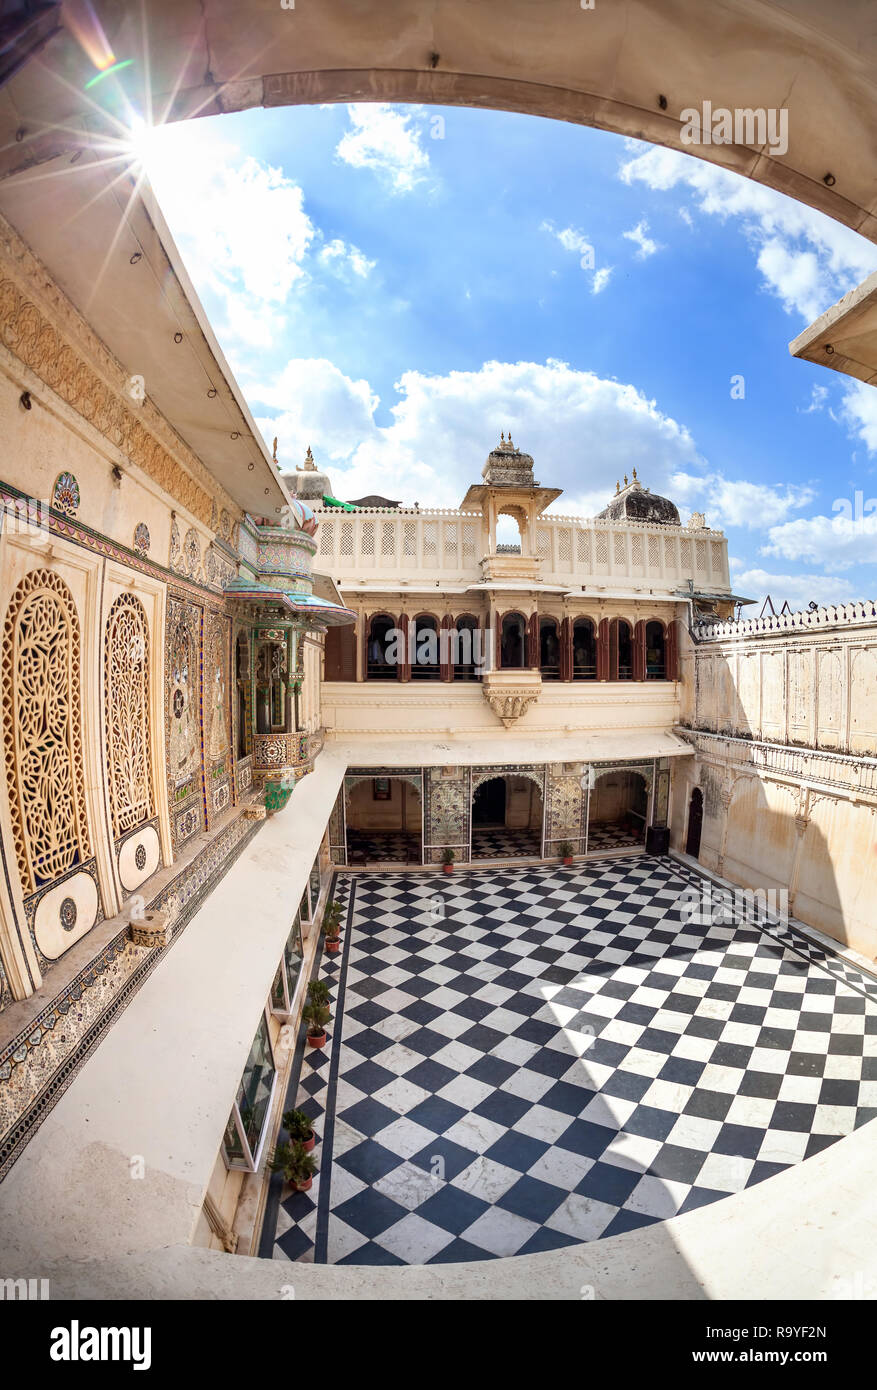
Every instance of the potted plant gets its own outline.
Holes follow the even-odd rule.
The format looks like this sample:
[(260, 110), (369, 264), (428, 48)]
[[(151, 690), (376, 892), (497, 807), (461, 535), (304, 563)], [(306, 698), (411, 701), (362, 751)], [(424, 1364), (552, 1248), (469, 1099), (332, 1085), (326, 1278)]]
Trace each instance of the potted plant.
[(453, 868), (456, 856), (454, 850), (448, 847), (443, 850), (442, 855), (442, 862), (445, 875), (453, 873)]
[(293, 1141), (289, 1143), (282, 1143), (277, 1145), (268, 1168), (274, 1172), (281, 1172), (286, 1180), (298, 1191), (303, 1192), (309, 1190), (317, 1170), (314, 1158), (301, 1143)]
[(283, 1127), (288, 1133), (292, 1142), (301, 1144), (306, 1153), (310, 1153), (315, 1147), (316, 1138), (310, 1118), (301, 1110), (294, 1109), (284, 1113), (282, 1119)]
[(302, 1017), (307, 1026), (307, 1044), (311, 1047), (324, 1047), (327, 1038), (325, 1027), (330, 1018), (330, 1010), (324, 1005), (310, 1003), (305, 1005), (302, 1011)]
[(565, 839), (560, 845), (560, 854), (564, 865), (568, 866), (572, 864), (574, 848), (572, 843)]
[(302, 1011), (302, 1016), (307, 1025), (307, 1044), (313, 1047), (322, 1047), (326, 1041), (325, 1024), (330, 1020), (331, 1014), (328, 1006), (329, 998), (329, 989), (324, 980), (312, 979), (308, 984), (308, 1002)]
[(336, 954), (340, 948), (340, 935), (341, 929), (340, 920), (343, 909), (340, 903), (331, 900), (326, 906), (321, 929), (325, 939), (327, 952), (331, 954)]

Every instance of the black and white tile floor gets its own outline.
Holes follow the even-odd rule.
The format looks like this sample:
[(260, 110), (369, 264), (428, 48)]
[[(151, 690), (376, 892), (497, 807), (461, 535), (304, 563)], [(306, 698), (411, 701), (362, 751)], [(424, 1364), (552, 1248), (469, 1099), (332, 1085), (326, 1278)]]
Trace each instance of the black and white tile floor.
[(794, 930), (745, 920), (727, 925), (680, 919), (679, 894), (701, 878), (669, 859), (640, 856), (583, 865), (458, 873), (339, 876), (333, 893), (351, 909), (341, 959), (320, 965), (332, 988), (333, 1021), (328, 1049), (304, 1055), (294, 1096), (315, 1121), (320, 1172), (311, 1192), (292, 1196), (274, 1180), (260, 1252), (273, 1258), (356, 1264), (454, 1262), (522, 1254), (609, 1236), (686, 1212), (751, 1186), (812, 1155), (877, 1115), (877, 984)]
[(513, 829), (499, 827), (472, 827), (472, 859), (490, 858), (495, 859), (504, 859), (516, 857), (541, 857), (541, 832), (525, 829)]

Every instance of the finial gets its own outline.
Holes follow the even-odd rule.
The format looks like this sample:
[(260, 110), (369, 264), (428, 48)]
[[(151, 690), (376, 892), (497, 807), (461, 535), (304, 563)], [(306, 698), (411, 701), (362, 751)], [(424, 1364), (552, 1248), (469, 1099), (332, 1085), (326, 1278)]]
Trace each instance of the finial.
[(275, 435), (273, 442), (273, 460), (276, 464), (277, 460), (277, 451), (278, 439)]
[(504, 445), (505, 443), (505, 434), (503, 431), (501, 434), (501, 444)]
[(637, 481), (637, 472), (635, 466), (632, 471), (632, 477), (634, 481)]
[(616, 480), (616, 495), (620, 493), (621, 488), (620, 485), (620, 481)]
[(624, 483), (625, 487), (628, 486), (628, 476), (624, 474)]
[(315, 464), (310, 445), (308, 445), (305, 461), (305, 469), (315, 469)]

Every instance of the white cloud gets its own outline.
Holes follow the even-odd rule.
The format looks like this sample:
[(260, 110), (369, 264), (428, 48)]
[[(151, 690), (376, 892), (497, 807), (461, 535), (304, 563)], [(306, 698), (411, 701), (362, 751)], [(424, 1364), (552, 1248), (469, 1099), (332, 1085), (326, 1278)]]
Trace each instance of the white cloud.
[(845, 422), (865, 444), (869, 454), (877, 453), (877, 390), (871, 385), (857, 380), (849, 386), (846, 392), (841, 413)]
[(813, 385), (811, 393), (810, 403), (799, 411), (806, 414), (822, 411), (825, 407), (825, 403), (828, 397), (828, 387), (820, 385)]
[[(479, 369), (438, 376), (406, 371), (395, 387), (400, 396), (386, 424), (376, 423), (378, 400), (366, 381), (353, 381), (327, 361), (298, 360), (289, 363), (274, 381), (248, 384), (247, 395), (261, 410), (260, 426), (267, 441), (278, 434), (280, 460), (287, 471), (300, 461), (309, 442), (318, 461), (330, 467), (335, 494), (343, 498), (374, 491), (425, 505), (457, 506), (469, 484), (479, 479), (485, 457), (503, 430), (511, 430), (517, 444), (536, 459), (535, 475), (542, 483), (566, 488), (555, 510), (591, 515), (613, 496), (616, 479), (636, 468), (645, 485), (665, 493), (672, 474), (693, 474), (702, 464), (689, 431), (631, 385), (606, 380), (558, 361), (505, 363), (487, 362)], [(277, 419), (267, 417), (272, 406), (277, 408)]]
[(762, 553), (786, 558), (823, 564), (826, 568), (845, 569), (859, 563), (873, 564), (877, 550), (877, 498), (869, 498), (862, 493), (859, 498), (838, 499), (839, 506), (831, 517), (824, 515), (802, 518), (772, 527), (769, 531), (769, 541)]
[(679, 151), (641, 146), (642, 152), (622, 165), (619, 176), (629, 184), (640, 182), (655, 191), (668, 191), (681, 185), (691, 189), (698, 199), (699, 212), (723, 219), (738, 218), (757, 255), (757, 263), (767, 288), (781, 299), (786, 310), (811, 321), (848, 290), (877, 268), (877, 246), (821, 213), (749, 179)]
[(636, 259), (643, 260), (648, 258), (660, 249), (658, 243), (647, 235), (648, 229), (648, 222), (644, 218), (632, 229), (622, 233), (623, 237), (635, 243), (638, 248), (636, 255)]
[(370, 104), (348, 105), (351, 127), (342, 137), (336, 149), (336, 157), (354, 168), (374, 170), (396, 193), (410, 192), (426, 180), (430, 166), (429, 155), (422, 145), (424, 109), (418, 106), (402, 109), (384, 103)]
[(375, 267), (376, 261), (368, 259), (359, 248), (340, 239), (336, 238), (326, 243), (319, 252), (319, 259), (330, 268), (342, 272), (347, 269), (361, 278), (366, 278)]
[(699, 509), (707, 511), (709, 524), (723, 527), (730, 526), (758, 529), (765, 528), (784, 520), (790, 512), (808, 505), (816, 495), (812, 487), (789, 484), (764, 484), (741, 480), (731, 480), (718, 473), (696, 476), (678, 472), (670, 481), (676, 501), (699, 504)]
[(241, 157), (240, 151), (215, 130), (200, 122), (182, 122), (152, 132), (146, 158), (147, 172), (163, 212), (177, 238), (191, 276), (201, 286), (208, 285), (229, 303), (232, 294), (243, 294), (250, 301), (239, 312), (263, 306), (281, 305), (306, 274), (304, 263), (318, 232), (304, 207), (303, 190), (277, 170), (249, 156)]
[(821, 606), (849, 602), (864, 597), (848, 580), (829, 575), (771, 573), (759, 568), (739, 569), (732, 565), (732, 588), (746, 597), (757, 600), (755, 605), (745, 607), (742, 612), (743, 618), (756, 617), (768, 593), (777, 614), (786, 600), (794, 612), (806, 609), (811, 601)]
[(552, 235), (565, 251), (576, 254), (579, 258), (581, 268), (586, 272), (593, 271), (591, 290), (594, 295), (601, 293), (608, 283), (613, 271), (612, 266), (595, 269), (595, 249), (580, 229), (569, 227), (558, 230), (551, 220), (545, 220), (540, 225), (540, 230)]

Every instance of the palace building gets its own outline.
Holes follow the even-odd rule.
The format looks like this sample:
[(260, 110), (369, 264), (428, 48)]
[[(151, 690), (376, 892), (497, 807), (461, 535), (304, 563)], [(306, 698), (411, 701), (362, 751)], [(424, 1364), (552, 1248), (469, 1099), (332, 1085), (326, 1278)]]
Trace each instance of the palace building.
[[(833, 1190), (832, 1148), (848, 1155), (877, 1115), (871, 1029), (877, 997), (877, 608), (873, 600), (747, 620), (731, 587), (727, 539), (697, 512), (688, 522), (633, 469), (594, 518), (566, 515), (547, 460), (533, 460), (504, 430), (480, 467), (498, 421), (470, 442), (470, 485), (456, 510), (375, 495), (339, 499), (309, 447), (303, 465), (268, 452), (147, 185), (107, 168), (97, 148), (54, 138), (0, 176), (0, 591), (3, 768), (0, 797), (0, 1273), (44, 1272), (75, 1297), (140, 1287), (142, 1296), (239, 1296), (245, 1275), (262, 1296), (277, 1296), (272, 1258), (327, 1266), (579, 1255), (587, 1241), (651, 1234), (677, 1216), (710, 1249), (709, 1202), (744, 1203), (765, 1182), (784, 1211)], [(785, 894), (783, 914), (713, 928), (679, 916), (679, 894), (706, 886)], [(322, 1206), (270, 1168), (295, 1105), (318, 1130)], [(301, 1017), (313, 980), (328, 980), (332, 1010), (327, 1053), (310, 1044)], [(332, 901), (343, 909), (343, 954), (333, 957), (320, 930)], [(694, 1107), (694, 1126), (672, 1108), (709, 1083), (723, 1115)], [(437, 1152), (448, 1165), (441, 1191), (414, 1182)], [(330, 1269), (313, 1272), (315, 1296), (334, 1297)], [(459, 1177), (492, 1163), (492, 1189)], [(677, 1297), (704, 1296), (680, 1275)], [(858, 1192), (853, 1161), (838, 1180)], [(77, 178), (46, 178), (76, 160)]]

